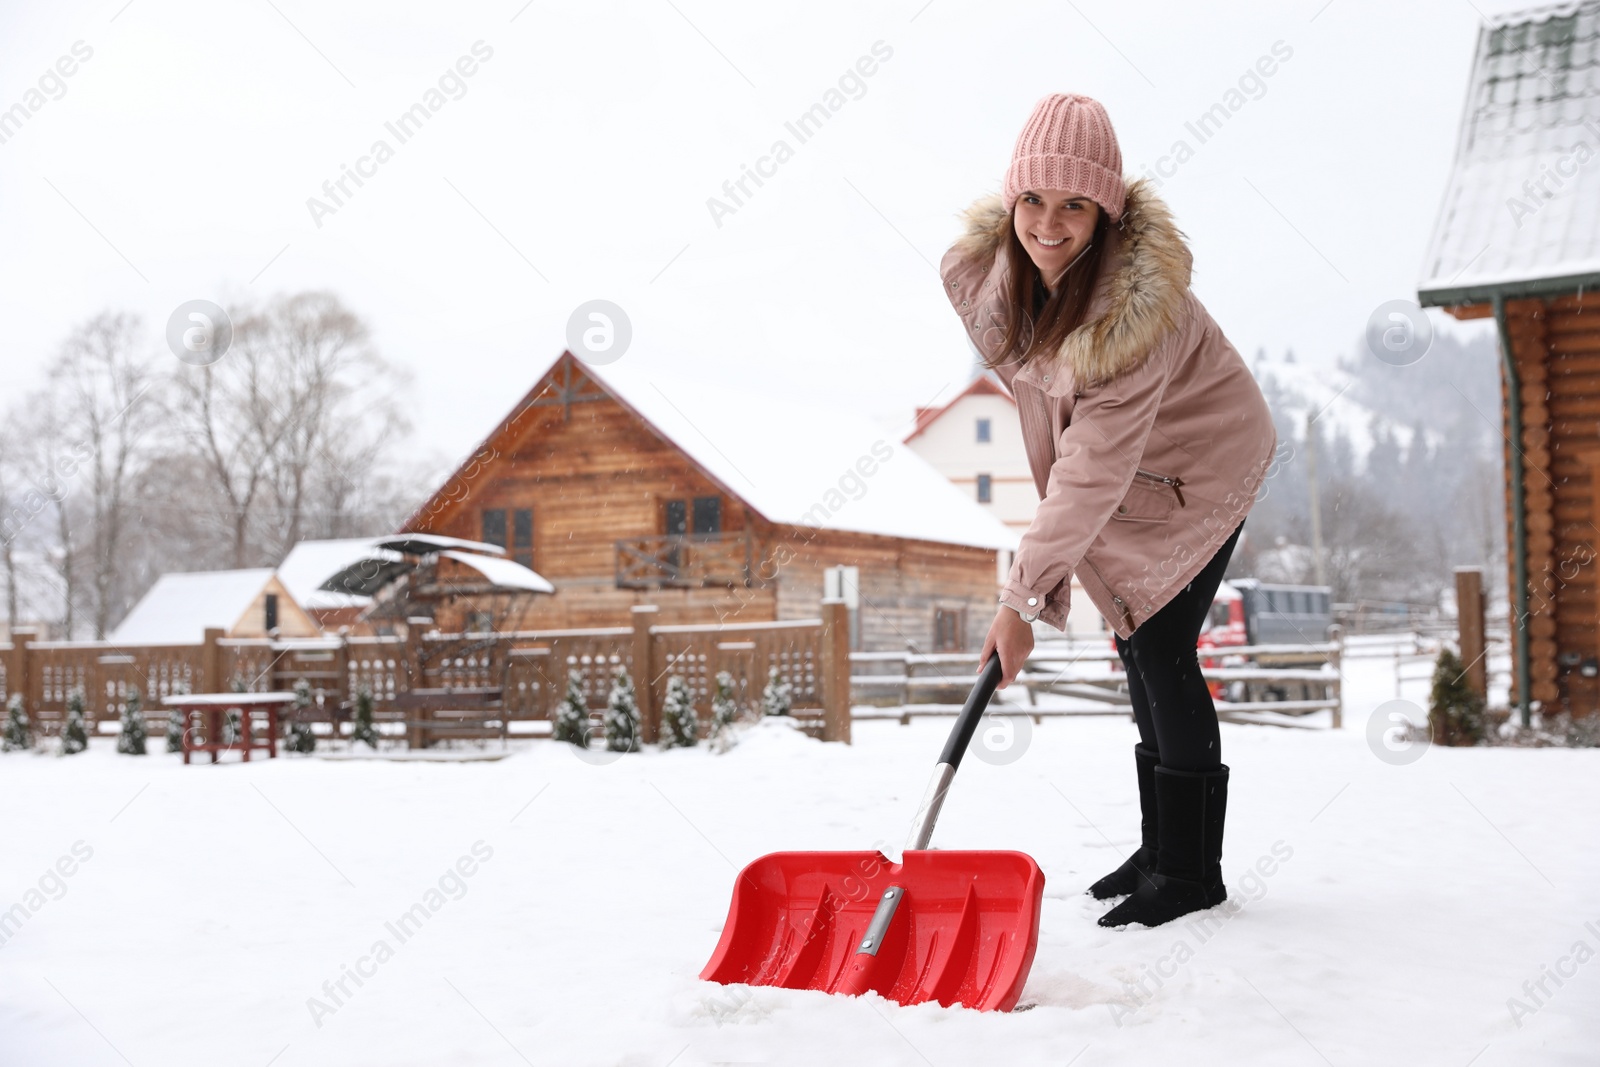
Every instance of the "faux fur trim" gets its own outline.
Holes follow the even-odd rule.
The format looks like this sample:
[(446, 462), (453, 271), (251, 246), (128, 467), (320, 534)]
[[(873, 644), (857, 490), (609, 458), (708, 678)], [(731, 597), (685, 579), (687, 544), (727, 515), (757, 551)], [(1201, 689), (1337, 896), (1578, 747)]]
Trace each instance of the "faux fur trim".
[[(1193, 261), (1185, 236), (1145, 177), (1127, 183), (1123, 216), (1106, 231), (1114, 237), (1104, 254), (1090, 307), (1103, 306), (1105, 310), (1067, 335), (1056, 358), (1070, 367), (1077, 382), (1102, 383), (1137, 367), (1165, 336), (1182, 323)], [(991, 262), (1012, 228), (1011, 217), (997, 193), (979, 199), (962, 213), (964, 232), (952, 246), (963, 257), (978, 262)]]

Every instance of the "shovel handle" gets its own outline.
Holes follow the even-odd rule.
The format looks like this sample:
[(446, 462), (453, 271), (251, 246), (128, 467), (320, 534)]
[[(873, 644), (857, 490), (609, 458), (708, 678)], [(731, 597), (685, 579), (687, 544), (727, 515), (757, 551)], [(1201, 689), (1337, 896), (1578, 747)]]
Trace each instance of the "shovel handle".
[(958, 717), (937, 764), (928, 791), (916, 816), (906, 848), (919, 850), (927, 847), (947, 790), (1002, 676), (1002, 664), (997, 649), (986, 664)]
[(958, 768), (979, 722), (995, 692), (1002, 677), (1002, 663), (997, 649), (991, 656), (968, 697), (942, 752), (939, 762), (948, 765), (953, 769)]

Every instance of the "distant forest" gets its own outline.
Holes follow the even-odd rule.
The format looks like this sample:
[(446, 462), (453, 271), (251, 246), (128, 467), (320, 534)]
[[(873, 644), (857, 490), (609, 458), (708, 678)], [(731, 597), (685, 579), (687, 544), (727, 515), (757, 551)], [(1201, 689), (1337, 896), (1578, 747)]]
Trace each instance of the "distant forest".
[[(1270, 361), (1261, 352), (1250, 362), (1273, 410), (1279, 436), (1280, 462), (1245, 524), (1248, 535), (1235, 555), (1227, 576), (1301, 583), (1315, 582), (1308, 447), (1314, 445), (1323, 550), (1323, 574), (1336, 602), (1396, 601), (1433, 606), (1452, 583), (1454, 566), (1485, 565), (1488, 590), (1497, 588), (1506, 560), (1499, 355), (1494, 335), (1487, 331), (1466, 343), (1441, 333), (1421, 361), (1400, 368), (1375, 359), (1358, 337), (1353, 356), (1341, 356), (1327, 377), (1346, 389), (1312, 425), (1308, 439), (1307, 416), (1316, 412), (1273, 372), (1293, 355)], [(1372, 432), (1372, 451), (1362, 458), (1339, 423), (1351, 421), (1350, 404)]]

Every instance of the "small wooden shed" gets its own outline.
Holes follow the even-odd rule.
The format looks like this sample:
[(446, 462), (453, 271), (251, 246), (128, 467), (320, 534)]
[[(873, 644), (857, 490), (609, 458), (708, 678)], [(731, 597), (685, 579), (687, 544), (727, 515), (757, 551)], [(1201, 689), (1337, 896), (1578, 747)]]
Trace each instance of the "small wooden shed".
[(1450, 178), (1418, 286), (1419, 304), (1443, 308), (1457, 319), (1494, 318), (1502, 350), (1502, 430), (1505, 440), (1509, 603), (1514, 647), (1512, 699), (1526, 725), (1531, 709), (1589, 714), (1600, 708), (1600, 454), (1600, 0), (1583, 0), (1501, 15), (1485, 21), (1480, 33)]
[(320, 625), (304, 610), (271, 567), (222, 571), (166, 573), (159, 578), (108, 637), (110, 642), (121, 645), (146, 645), (168, 643), (200, 643), (207, 629), (216, 629), (229, 638), (266, 637), (312, 637), (321, 633)]

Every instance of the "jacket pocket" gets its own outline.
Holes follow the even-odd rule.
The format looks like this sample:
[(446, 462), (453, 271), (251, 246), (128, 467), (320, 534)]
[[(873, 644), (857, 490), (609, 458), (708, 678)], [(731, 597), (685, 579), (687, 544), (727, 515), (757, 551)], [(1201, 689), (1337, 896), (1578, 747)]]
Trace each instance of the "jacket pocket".
[(1086, 554), (1082, 561), (1090, 569), (1107, 593), (1111, 595), (1116, 611), (1131, 631), (1135, 628), (1131, 610), (1127, 602), (1113, 590), (1098, 568)]
[(1162, 475), (1140, 468), (1135, 471), (1136, 478), (1143, 478), (1152, 483), (1164, 485), (1170, 487), (1179, 506), (1187, 506), (1181, 488), (1184, 483), (1180, 476), (1172, 476)]
[(1135, 477), (1123, 499), (1112, 513), (1112, 519), (1128, 522), (1163, 522), (1169, 520), (1176, 505), (1174, 492), (1159, 482), (1143, 477)]

